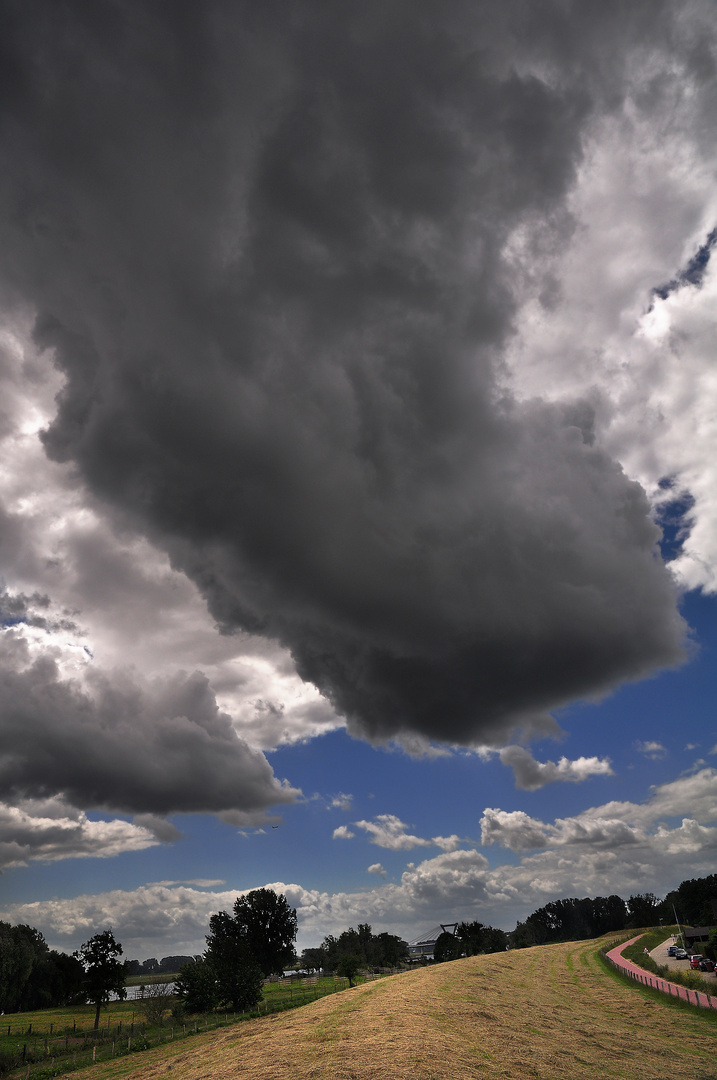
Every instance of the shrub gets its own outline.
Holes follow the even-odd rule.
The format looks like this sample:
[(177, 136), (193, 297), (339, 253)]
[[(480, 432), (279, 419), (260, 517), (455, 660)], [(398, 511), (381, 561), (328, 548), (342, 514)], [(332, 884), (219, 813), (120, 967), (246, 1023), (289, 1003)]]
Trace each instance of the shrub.
[(153, 1026), (162, 1026), (165, 1014), (172, 1004), (173, 997), (168, 984), (157, 983), (142, 987), (142, 995), (138, 1007), (145, 1017), (148, 1023)]

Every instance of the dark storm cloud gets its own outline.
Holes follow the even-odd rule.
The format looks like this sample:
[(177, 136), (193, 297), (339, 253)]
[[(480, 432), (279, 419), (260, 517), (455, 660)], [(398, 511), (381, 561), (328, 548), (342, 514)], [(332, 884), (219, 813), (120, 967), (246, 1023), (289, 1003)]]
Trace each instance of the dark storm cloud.
[(61, 792), (69, 805), (160, 815), (176, 812), (233, 811), (249, 820), (271, 806), (294, 801), (299, 792), (278, 782), (264, 756), (237, 737), (229, 717), (218, 709), (213, 695), (202, 675), (180, 676), (142, 686), (126, 677), (90, 676), (87, 690), (75, 681), (62, 678), (52, 660), (41, 659), (20, 670), (0, 669), (0, 724), (4, 739), (0, 754), (0, 799), (44, 798)]
[[(679, 660), (682, 629), (671, 579), (658, 558), (645, 495), (595, 443), (591, 407), (515, 401), (503, 387), (502, 357), (522, 279), (505, 253), (511, 235), (552, 232), (555, 245), (574, 227), (565, 206), (589, 124), (620, 104), (634, 47), (675, 47), (665, 4), (382, 3), (11, 4), (0, 69), (4, 74), (1, 248), (7, 297), (35, 305), (37, 343), (52, 350), (67, 380), (44, 444), (52, 458), (76, 462), (90, 488), (132, 519), (198, 583), (223, 629), (261, 632), (289, 646), (300, 670), (348, 717), (351, 730), (377, 740), (410, 733), (459, 742), (504, 741), (509, 729), (545, 725), (545, 710)], [(539, 253), (528, 277), (541, 293)]]
[[(133, 671), (97, 671), (87, 660), (86, 651), (63, 635), (73, 624), (37, 615), (37, 610), (52, 610), (45, 596), (28, 597), (0, 594), (0, 611), (3, 615), (0, 664), (0, 801), (47, 800), (60, 793), (64, 805), (138, 814), (137, 822), (161, 840), (176, 838), (177, 830), (161, 818), (173, 812), (213, 812), (230, 815), (237, 824), (261, 820), (270, 806), (293, 802), (300, 793), (276, 778), (266, 758), (238, 737), (229, 716), (220, 710), (208, 681), (202, 674), (178, 672), (162, 679), (145, 680)], [(37, 811), (30, 815), (30, 828), (35, 829), (34, 817), (48, 815)]]

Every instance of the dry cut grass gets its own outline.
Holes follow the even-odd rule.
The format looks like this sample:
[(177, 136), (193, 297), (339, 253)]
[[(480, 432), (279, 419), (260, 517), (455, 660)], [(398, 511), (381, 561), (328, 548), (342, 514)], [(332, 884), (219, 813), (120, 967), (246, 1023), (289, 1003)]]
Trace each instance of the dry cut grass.
[(635, 985), (625, 985), (604, 971), (595, 957), (595, 941), (557, 945), (467, 959), (411, 972), (354, 988), (289, 1013), (242, 1024), (193, 1040), (85, 1071), (82, 1080), (267, 1080), (462, 1080), (502, 1078), (513, 1080), (604, 1080), (714, 1080), (717, 1076), (716, 1017), (675, 1005)]

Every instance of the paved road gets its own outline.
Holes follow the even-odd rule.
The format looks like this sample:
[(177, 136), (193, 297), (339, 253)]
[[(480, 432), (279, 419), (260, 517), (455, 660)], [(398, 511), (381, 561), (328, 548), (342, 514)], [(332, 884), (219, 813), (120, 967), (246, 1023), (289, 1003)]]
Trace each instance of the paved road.
[[(671, 938), (667, 938), (664, 942), (650, 953), (651, 957), (658, 963), (662, 965), (666, 965), (669, 969), (683, 971), (690, 970), (689, 960), (678, 960), (667, 955), (667, 950), (670, 945), (674, 943)], [(708, 986), (708, 992), (715, 993), (713, 984), (717, 982), (717, 975), (714, 973), (707, 973), (701, 972)]]

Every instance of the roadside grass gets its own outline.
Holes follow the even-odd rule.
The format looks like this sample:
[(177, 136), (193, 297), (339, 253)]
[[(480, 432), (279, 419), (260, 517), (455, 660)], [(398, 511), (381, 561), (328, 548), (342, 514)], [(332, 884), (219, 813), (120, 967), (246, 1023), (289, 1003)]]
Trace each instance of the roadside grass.
[(325, 997), (294, 1011), (250, 1020), (180, 1042), (167, 1043), (144, 1054), (121, 1058), (82, 1071), (77, 1080), (155, 1080), (171, 1071), (173, 1080), (413, 1080), (592, 1080), (714, 1080), (717, 1013), (680, 1004), (605, 969), (599, 950), (611, 937), (468, 958), (404, 973)]
[(630, 936), (643, 935), (634, 944), (624, 949), (622, 954), (628, 959), (645, 970), (662, 978), (690, 989), (714, 995), (715, 987), (714, 980), (706, 980), (700, 971), (687, 967), (683, 970), (670, 968), (666, 965), (660, 965), (644, 951), (651, 952), (669, 937), (678, 932), (677, 925), (667, 927), (640, 929), (631, 932)]
[[(597, 958), (600, 965), (604, 971), (627, 987), (634, 988), (651, 1001), (660, 1003), (689, 1015), (696, 1011), (696, 1007), (682, 998), (666, 994), (655, 988), (636, 982), (627, 975), (612, 967), (601, 953)], [(700, 1009), (699, 1012), (703, 1013), (705, 1022), (712, 1025), (717, 1037), (717, 1010)], [(674, 977), (675, 972), (670, 972), (666, 978), (673, 982), (677, 981)], [(717, 1068), (714, 1074), (717, 1078)]]

